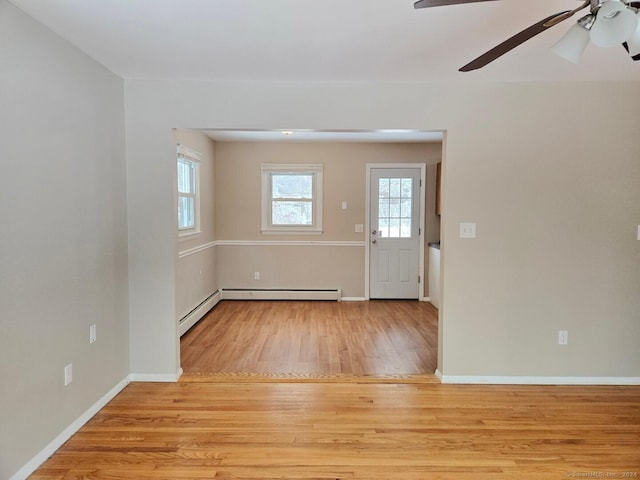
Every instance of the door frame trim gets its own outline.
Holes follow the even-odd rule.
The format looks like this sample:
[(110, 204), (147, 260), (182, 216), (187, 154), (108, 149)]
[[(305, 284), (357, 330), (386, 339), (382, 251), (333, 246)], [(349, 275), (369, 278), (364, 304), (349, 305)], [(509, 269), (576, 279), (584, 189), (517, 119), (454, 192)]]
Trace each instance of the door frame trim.
[(364, 296), (365, 300), (370, 300), (370, 219), (371, 207), (370, 202), (371, 184), (371, 169), (419, 169), (421, 183), (419, 209), (420, 228), (419, 241), (419, 272), (420, 280), (418, 286), (418, 301), (424, 301), (425, 299), (425, 249), (425, 225), (426, 203), (426, 163), (366, 163), (365, 216), (365, 236), (364, 240), (365, 244), (365, 289)]

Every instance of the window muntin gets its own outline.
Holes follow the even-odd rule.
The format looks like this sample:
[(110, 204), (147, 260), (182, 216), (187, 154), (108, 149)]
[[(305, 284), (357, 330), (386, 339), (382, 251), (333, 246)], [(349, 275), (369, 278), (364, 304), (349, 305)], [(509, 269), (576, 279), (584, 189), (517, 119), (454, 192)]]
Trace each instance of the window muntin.
[(304, 165), (262, 164), (263, 195), (262, 200), (262, 233), (321, 233), (322, 229), (322, 165)]
[(378, 223), (379, 237), (384, 238), (411, 238), (412, 222), (412, 208), (413, 178), (379, 178), (378, 189), (379, 194), (378, 203)]

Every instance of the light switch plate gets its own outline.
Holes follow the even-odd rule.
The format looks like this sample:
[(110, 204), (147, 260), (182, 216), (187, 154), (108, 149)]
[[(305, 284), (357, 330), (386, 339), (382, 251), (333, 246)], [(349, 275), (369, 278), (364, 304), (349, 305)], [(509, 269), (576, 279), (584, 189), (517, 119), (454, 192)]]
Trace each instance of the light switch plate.
[(342, 209), (345, 210), (347, 209), (347, 201), (342, 201)]
[(469, 239), (472, 238), (476, 238), (476, 223), (460, 223), (460, 238), (465, 238)]
[(561, 345), (568, 345), (568, 331), (559, 331), (558, 334), (558, 344)]

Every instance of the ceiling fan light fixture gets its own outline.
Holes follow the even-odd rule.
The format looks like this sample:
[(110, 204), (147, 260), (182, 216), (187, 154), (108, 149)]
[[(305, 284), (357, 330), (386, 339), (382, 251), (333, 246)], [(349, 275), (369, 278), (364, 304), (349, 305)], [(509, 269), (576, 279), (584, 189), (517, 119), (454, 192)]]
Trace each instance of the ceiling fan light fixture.
[(581, 19), (567, 31), (567, 32), (556, 44), (551, 47), (551, 51), (562, 58), (575, 64), (579, 64), (586, 48), (590, 41), (590, 30), (595, 19), (594, 15), (588, 15)]
[(634, 10), (630, 9), (626, 4), (619, 0), (609, 0), (601, 6), (597, 12), (595, 22), (591, 30), (591, 41), (596, 45), (602, 47), (612, 47), (617, 46), (628, 40), (634, 33), (638, 27), (638, 18)]

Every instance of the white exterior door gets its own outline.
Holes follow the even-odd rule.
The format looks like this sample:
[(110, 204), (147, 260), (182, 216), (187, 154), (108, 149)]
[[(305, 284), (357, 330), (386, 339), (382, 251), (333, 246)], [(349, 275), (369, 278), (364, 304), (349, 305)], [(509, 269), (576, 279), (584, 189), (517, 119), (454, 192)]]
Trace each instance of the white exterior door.
[(377, 299), (391, 298), (398, 299), (420, 299), (419, 287), (420, 263), (420, 191), (421, 168), (417, 168), (371, 168), (370, 173), (370, 191), (369, 270), (370, 298)]

